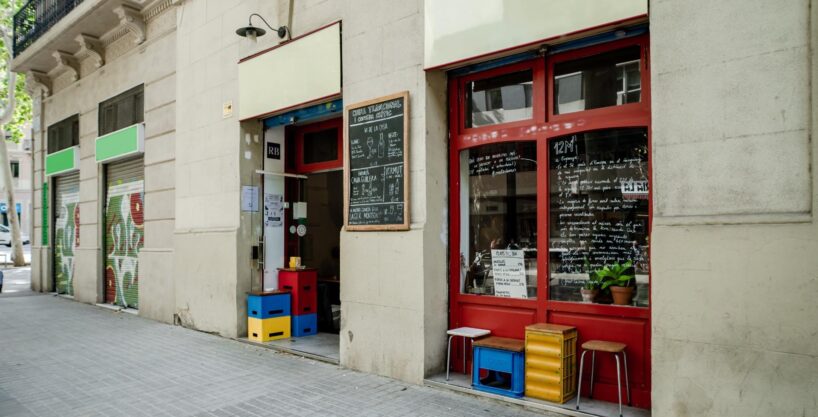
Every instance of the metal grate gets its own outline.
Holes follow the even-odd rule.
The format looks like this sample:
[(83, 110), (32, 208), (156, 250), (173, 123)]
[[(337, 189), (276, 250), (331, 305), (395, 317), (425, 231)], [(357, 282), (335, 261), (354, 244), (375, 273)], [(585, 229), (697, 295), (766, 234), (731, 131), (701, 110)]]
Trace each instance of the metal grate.
[(14, 15), (14, 23), (13, 52), (15, 57), (22, 53), (22, 52), (44, 34), (55, 24), (84, 0), (30, 0)]

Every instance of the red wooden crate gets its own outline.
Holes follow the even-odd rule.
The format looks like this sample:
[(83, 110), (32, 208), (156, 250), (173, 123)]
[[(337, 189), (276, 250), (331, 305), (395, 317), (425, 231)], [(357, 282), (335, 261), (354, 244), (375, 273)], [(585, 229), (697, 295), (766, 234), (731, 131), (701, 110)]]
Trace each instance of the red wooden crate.
[(292, 295), (292, 315), (303, 315), (316, 313), (317, 297), (317, 271), (313, 269), (300, 269), (296, 270), (288, 269), (279, 269), (279, 275), (278, 279), (279, 285), (279, 289), (290, 291)]

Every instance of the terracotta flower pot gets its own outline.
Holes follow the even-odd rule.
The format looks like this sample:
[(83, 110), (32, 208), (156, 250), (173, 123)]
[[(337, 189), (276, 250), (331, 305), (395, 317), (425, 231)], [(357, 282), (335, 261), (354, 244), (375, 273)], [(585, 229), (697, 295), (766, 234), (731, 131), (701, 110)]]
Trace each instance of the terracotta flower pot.
[(613, 299), (613, 303), (616, 305), (630, 305), (634, 295), (634, 287), (628, 287), (612, 286), (608, 288), (610, 288)]
[(588, 290), (590, 289), (581, 288), (581, 290), (580, 290), (583, 302), (588, 303), (593, 303), (598, 293), (598, 289)]

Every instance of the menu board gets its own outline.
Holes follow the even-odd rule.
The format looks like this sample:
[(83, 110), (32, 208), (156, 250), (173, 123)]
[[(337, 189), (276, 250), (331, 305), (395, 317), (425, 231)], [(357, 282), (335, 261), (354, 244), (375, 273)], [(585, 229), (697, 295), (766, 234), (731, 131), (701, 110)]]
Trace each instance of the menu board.
[(345, 159), (345, 229), (352, 231), (381, 230), (409, 230), (408, 195), (409, 182), (408, 161), (408, 91), (347, 106), (344, 113), (345, 129), (344, 141)]
[(491, 251), (495, 296), (501, 297), (522, 298), (527, 298), (526, 273), (523, 250), (499, 250), (493, 249)]
[(554, 139), (549, 142), (550, 196), (550, 236), (549, 261), (552, 277), (560, 277), (559, 282), (552, 281), (552, 287), (561, 285), (569, 287), (581, 286), (589, 272), (617, 262), (632, 261), (637, 274), (648, 272), (647, 251), (649, 234), (647, 139), (645, 129), (621, 129), (609, 131), (593, 132)]

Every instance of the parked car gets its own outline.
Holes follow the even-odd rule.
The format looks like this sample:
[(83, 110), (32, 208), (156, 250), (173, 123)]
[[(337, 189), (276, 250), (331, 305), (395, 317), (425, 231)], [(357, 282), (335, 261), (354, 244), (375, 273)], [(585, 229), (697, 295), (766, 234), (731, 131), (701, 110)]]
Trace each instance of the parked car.
[[(11, 231), (7, 226), (0, 224), (0, 244), (2, 244), (11, 247)], [(24, 244), (29, 244), (30, 240), (29, 236), (24, 233), (21, 233), (21, 239)]]

